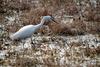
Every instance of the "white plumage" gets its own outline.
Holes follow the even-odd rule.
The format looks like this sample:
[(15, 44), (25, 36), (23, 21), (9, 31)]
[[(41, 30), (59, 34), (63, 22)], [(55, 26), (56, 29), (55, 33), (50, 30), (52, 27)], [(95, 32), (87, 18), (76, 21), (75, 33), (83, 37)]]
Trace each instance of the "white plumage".
[(35, 33), (37, 31), (43, 26), (44, 22), (53, 21), (54, 21), (54, 18), (50, 16), (44, 16), (43, 19), (42, 19), (40, 24), (34, 25), (28, 25), (23, 27), (18, 31), (9, 37), (13, 40), (17, 40), (24, 39), (31, 37), (33, 33)]

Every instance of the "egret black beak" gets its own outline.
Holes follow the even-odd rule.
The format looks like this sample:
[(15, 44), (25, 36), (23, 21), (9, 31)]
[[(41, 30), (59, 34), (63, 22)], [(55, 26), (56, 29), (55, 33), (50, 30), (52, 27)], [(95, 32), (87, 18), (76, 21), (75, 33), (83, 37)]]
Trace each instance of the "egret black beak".
[(54, 19), (54, 17), (52, 17), (52, 21), (56, 23), (57, 23)]
[(56, 23), (58, 23), (53, 19), (52, 21)]

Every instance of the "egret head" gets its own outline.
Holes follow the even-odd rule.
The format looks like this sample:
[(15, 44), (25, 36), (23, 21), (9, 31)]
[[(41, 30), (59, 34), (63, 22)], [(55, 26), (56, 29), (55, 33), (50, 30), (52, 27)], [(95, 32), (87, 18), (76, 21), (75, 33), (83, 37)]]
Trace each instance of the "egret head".
[(54, 19), (54, 17), (50, 16), (44, 16), (43, 19), (45, 23), (46, 24), (50, 24), (48, 23), (53, 22), (57, 23)]

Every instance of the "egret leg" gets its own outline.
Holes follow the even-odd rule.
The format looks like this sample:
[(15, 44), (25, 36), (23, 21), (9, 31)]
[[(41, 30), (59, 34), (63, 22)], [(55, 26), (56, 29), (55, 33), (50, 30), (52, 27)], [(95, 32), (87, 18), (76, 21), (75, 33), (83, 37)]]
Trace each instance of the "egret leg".
[(33, 36), (32, 34), (31, 41), (31, 53), (32, 55), (34, 48), (35, 50), (35, 43), (34, 45), (35, 39), (36, 38), (33, 39), (32, 37), (34, 37), (34, 34)]
[(33, 44), (33, 41), (31, 36), (31, 44)]
[(31, 40), (31, 45), (32, 43), (34, 47), (35, 39), (36, 38), (32, 39), (32, 37), (35, 37), (35, 35), (32, 35)]
[(23, 49), (22, 47), (23, 51), (23, 58), (24, 56), (24, 48), (25, 40), (22, 40), (23, 47), (22, 45)]
[(34, 45), (32, 37), (33, 37), (32, 35), (31, 40), (31, 47), (35, 46)]

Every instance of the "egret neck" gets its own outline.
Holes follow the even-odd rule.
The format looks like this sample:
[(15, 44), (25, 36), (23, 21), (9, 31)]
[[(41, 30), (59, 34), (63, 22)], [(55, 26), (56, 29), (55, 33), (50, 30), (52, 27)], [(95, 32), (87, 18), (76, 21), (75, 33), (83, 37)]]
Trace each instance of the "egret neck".
[(40, 23), (36, 25), (36, 29), (40, 29), (43, 25), (45, 21), (43, 18)]

